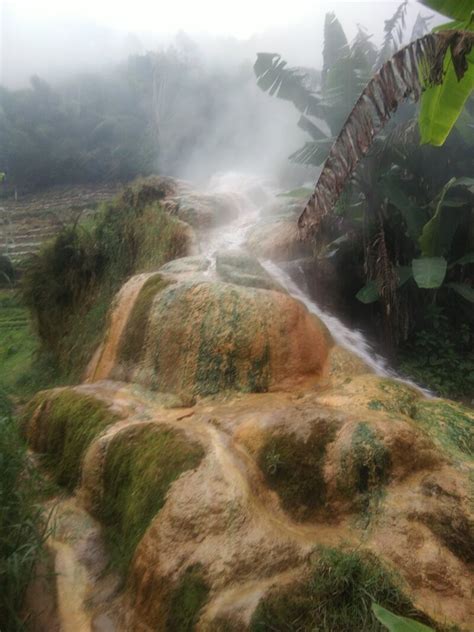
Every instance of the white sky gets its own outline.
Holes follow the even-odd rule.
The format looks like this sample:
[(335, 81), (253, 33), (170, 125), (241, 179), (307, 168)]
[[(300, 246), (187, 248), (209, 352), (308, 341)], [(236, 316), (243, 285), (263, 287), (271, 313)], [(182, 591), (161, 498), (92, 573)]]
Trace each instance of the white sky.
[(364, 2), (357, 0), (334, 1), (326, 0), (128, 0), (14, 0), (0, 0), (0, 4), (14, 4), (16, 15), (23, 15), (28, 19), (52, 19), (60, 17), (71, 17), (89, 20), (115, 28), (131, 30), (150, 30), (160, 33), (173, 33), (181, 29), (191, 33), (208, 33), (214, 35), (229, 35), (240, 38), (245, 38), (273, 27), (282, 27), (314, 18), (316, 14), (323, 15), (326, 11), (335, 10), (342, 18), (345, 13), (348, 19), (362, 22), (370, 28), (376, 23), (380, 24), (399, 4), (401, 0), (368, 0)]
[[(118, 62), (133, 53), (164, 49), (172, 43), (176, 34), (183, 31), (194, 40), (209, 61), (237, 64), (254, 59), (258, 51), (278, 51), (292, 65), (320, 66), (322, 61), (323, 28), (326, 11), (334, 11), (349, 39), (355, 37), (359, 23), (373, 36), (374, 43), (379, 44), (383, 36), (384, 21), (392, 15), (402, 0), (0, 0), (0, 83), (12, 88), (26, 86), (34, 73), (48, 80), (59, 79), (77, 71), (92, 71)], [(419, 12), (430, 13), (415, 0), (410, 0), (407, 21), (407, 34)]]

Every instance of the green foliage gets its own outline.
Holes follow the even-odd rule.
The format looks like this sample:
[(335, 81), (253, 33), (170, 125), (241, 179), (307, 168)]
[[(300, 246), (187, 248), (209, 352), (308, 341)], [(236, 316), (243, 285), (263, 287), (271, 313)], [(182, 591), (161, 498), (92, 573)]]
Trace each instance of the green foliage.
[(324, 464), (327, 446), (334, 438), (336, 428), (334, 424), (320, 419), (307, 439), (299, 438), (293, 434), (280, 434), (270, 435), (261, 449), (258, 456), (258, 464), (264, 475), (268, 486), (277, 492), (283, 508), (300, 521), (311, 518), (317, 510), (323, 509), (326, 498), (326, 484), (324, 478)]
[(418, 259), (413, 259), (412, 263), (413, 275), (418, 287), (425, 289), (433, 289), (441, 286), (445, 277), (447, 268), (447, 260), (443, 257), (425, 257)]
[(11, 413), (10, 405), (4, 394), (0, 391), (0, 572), (0, 616), (1, 628), (7, 632), (20, 632), (26, 629), (20, 614), (27, 587), (33, 575), (35, 566), (41, 555), (44, 542), (47, 536), (49, 527), (37, 504), (42, 490), (42, 484), (33, 470), (27, 456), (26, 448), (20, 437), (18, 426)]
[(200, 612), (208, 597), (209, 587), (203, 578), (201, 565), (197, 564), (187, 568), (181, 577), (171, 596), (168, 618), (166, 624), (166, 632), (193, 632), (198, 621)]
[(374, 302), (379, 299), (379, 292), (375, 281), (369, 281), (366, 285), (357, 292), (356, 297), (358, 300), (365, 304), (369, 304)]
[(373, 600), (404, 615), (418, 615), (408, 599), (402, 592), (399, 581), (394, 575), (384, 568), (374, 556), (368, 553), (319, 547), (315, 552), (308, 578), (289, 587), (270, 592), (259, 604), (252, 618), (251, 627), (252, 632), (269, 632), (273, 630), (284, 630), (290, 632), (304, 632), (308, 630), (317, 630), (321, 632), (352, 632), (359, 630), (366, 632), (383, 630), (370, 607)]
[(450, 18), (458, 20), (468, 20), (473, 10), (472, 0), (418, 0), (424, 5)]
[(435, 632), (434, 629), (412, 619), (396, 615), (376, 603), (372, 603), (372, 610), (377, 619), (391, 632)]
[(168, 261), (187, 254), (189, 235), (186, 226), (163, 211), (157, 202), (153, 203), (149, 189), (155, 190), (156, 198), (162, 197), (160, 180), (148, 179), (134, 185), (138, 190), (147, 189), (149, 204), (143, 205), (141, 196), (131, 199), (129, 189), (113, 203), (102, 206), (92, 225), (85, 227), (80, 224), (65, 228), (60, 234), (26, 265), (21, 288), (24, 301), (29, 308), (44, 348), (50, 352), (63, 373), (74, 378), (79, 378), (103, 336), (107, 313), (114, 295), (129, 276), (135, 273), (156, 269)]
[(458, 294), (471, 303), (474, 303), (474, 288), (471, 288), (468, 284), (454, 283), (449, 283), (445, 286), (454, 290)]
[[(427, 87), (422, 96), (419, 123), (422, 143), (429, 143), (436, 146), (443, 145), (454, 126), (474, 88), (474, 52), (471, 51), (467, 58), (467, 66), (463, 71), (463, 76), (459, 76), (459, 68), (454, 64), (451, 48), (445, 55), (443, 72), (444, 74), (442, 84)], [(454, 29), (462, 31), (474, 31), (474, 25), (472, 18), (474, 13), (472, 3), (468, 0), (420, 0), (425, 4), (438, 11), (456, 20), (456, 22), (447, 24), (437, 28), (436, 30)]]
[(19, 294), (13, 290), (0, 290), (0, 388), (4, 389), (10, 396), (18, 398), (27, 398), (40, 389), (45, 388), (57, 382), (59, 377), (49, 354), (39, 354), (39, 341), (31, 326), (28, 311), (22, 303)]
[(171, 485), (183, 472), (197, 467), (204, 456), (204, 452), (200, 445), (189, 441), (183, 434), (174, 430), (161, 428), (153, 424), (146, 424), (120, 432), (110, 440), (105, 456), (103, 479), (104, 493), (95, 511), (105, 526), (107, 543), (110, 549), (113, 565), (124, 572), (127, 568), (137, 545), (151, 521), (164, 505), (167, 493)]
[(103, 402), (93, 397), (82, 394), (71, 389), (64, 390), (40, 393), (33, 398), (26, 408), (25, 415), (25, 424), (30, 419), (34, 411), (41, 407), (40, 417), (38, 423), (45, 427), (38, 437), (32, 436), (32, 442), (36, 450), (42, 454), (42, 463), (51, 473), (56, 482), (71, 491), (79, 482), (83, 457), (92, 440), (108, 426), (116, 422), (119, 418), (111, 412)]
[(447, 397), (469, 397), (474, 389), (474, 332), (468, 323), (459, 323), (451, 322), (446, 313), (438, 309), (431, 309), (426, 311), (425, 319), (403, 347), (400, 354), (400, 367), (401, 371), (438, 394)]
[(154, 121), (150, 111), (151, 89), (148, 103), (140, 101), (137, 88), (128, 81), (128, 68), (114, 70), (107, 76), (83, 75), (53, 88), (45, 81), (33, 76), (30, 88), (14, 91), (0, 87), (0, 163), (8, 169), (9, 182), (17, 185), (26, 183), (31, 187), (46, 186), (51, 184), (111, 180), (128, 180), (140, 174), (149, 174), (153, 169), (157, 161)]

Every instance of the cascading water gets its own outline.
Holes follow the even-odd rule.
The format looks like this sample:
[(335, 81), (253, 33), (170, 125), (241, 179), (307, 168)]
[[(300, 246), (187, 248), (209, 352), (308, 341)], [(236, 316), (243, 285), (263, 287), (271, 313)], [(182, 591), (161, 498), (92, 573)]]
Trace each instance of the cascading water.
[[(232, 172), (214, 175), (208, 186), (208, 193), (219, 193), (233, 196), (239, 207), (240, 212), (237, 220), (209, 232), (202, 245), (205, 256), (211, 261), (210, 271), (215, 270), (215, 255), (219, 250), (244, 248), (247, 230), (257, 222), (262, 206), (262, 197), (265, 203), (275, 200), (277, 189), (270, 184), (253, 177)], [(270, 260), (259, 260), (262, 266), (270, 276), (294, 298), (304, 304), (309, 312), (317, 316), (327, 327), (336, 343), (349, 351), (362, 360), (376, 375), (393, 378), (416, 389), (427, 397), (433, 397), (432, 393), (410, 380), (403, 378), (390, 368), (386, 360), (376, 353), (361, 331), (351, 329), (343, 324), (338, 318), (326, 312), (299, 287), (283, 269)], [(256, 201), (251, 191), (259, 190), (260, 201)]]
[(360, 331), (351, 329), (347, 327), (336, 317), (324, 311), (299, 288), (285, 271), (274, 263), (270, 261), (261, 261), (260, 263), (265, 269), (280, 285), (286, 289), (291, 296), (304, 304), (309, 311), (318, 317), (327, 327), (336, 343), (350, 351), (356, 355), (369, 367), (377, 374), (381, 376), (392, 377), (395, 375), (389, 369), (385, 360), (380, 356), (375, 353), (366, 339)]

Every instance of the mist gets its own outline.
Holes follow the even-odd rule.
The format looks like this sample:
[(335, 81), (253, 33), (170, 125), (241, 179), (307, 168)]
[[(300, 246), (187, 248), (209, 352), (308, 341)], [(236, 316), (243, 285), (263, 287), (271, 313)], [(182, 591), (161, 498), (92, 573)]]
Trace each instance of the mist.
[[(202, 182), (218, 170), (236, 170), (274, 176), (285, 181), (302, 181), (314, 178), (314, 168), (291, 165), (287, 157), (303, 144), (306, 135), (297, 127), (299, 114), (290, 103), (271, 98), (257, 87), (252, 67), (259, 51), (279, 52), (289, 65), (320, 69), (322, 65), (323, 27), (326, 11), (334, 10), (350, 41), (362, 25), (377, 46), (382, 41), (384, 24), (398, 6), (399, 2), (320, 2), (316, 8), (313, 3), (300, 2), (292, 9), (260, 3), (255, 7), (243, 5), (239, 14), (220, 10), (208, 3), (199, 16), (177, 5), (164, 13), (143, 4), (113, 6), (106, 2), (64, 6), (52, 1), (41, 6), (27, 1), (1, 4), (0, 84), (10, 90), (29, 90), (31, 77), (38, 77), (64, 98), (78, 93), (80, 84), (106, 84), (116, 79), (131, 60), (147, 59), (156, 68), (141, 80), (150, 82), (148, 89), (141, 86), (135, 113), (131, 104), (125, 114), (142, 120), (148, 116), (150, 130), (140, 132), (147, 136), (149, 158), (145, 171), (153, 171)], [(408, 7), (406, 31), (409, 35), (421, 6), (413, 3)], [(113, 98), (133, 99), (133, 79), (128, 75), (128, 93)], [(127, 169), (112, 170), (109, 177), (122, 179), (128, 175)], [(144, 171), (138, 163), (135, 169), (128, 169), (131, 177)], [(101, 114), (104, 121), (108, 114), (107, 106)], [(63, 110), (73, 106), (63, 104)]]

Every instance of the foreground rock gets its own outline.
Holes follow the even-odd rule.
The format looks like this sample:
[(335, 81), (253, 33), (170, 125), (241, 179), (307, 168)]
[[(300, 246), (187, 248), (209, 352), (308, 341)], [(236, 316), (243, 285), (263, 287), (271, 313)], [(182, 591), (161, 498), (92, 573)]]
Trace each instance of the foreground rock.
[[(437, 621), (439, 630), (449, 629), (449, 623), (468, 631), (473, 614), (471, 602), (472, 527), (469, 505), (469, 437), (474, 415), (451, 402), (423, 400), (416, 392), (396, 382), (360, 374), (346, 379), (346, 385), (307, 390), (203, 399), (197, 405), (163, 404), (161, 395), (113, 382), (45, 392), (32, 402), (26, 416), (26, 432), (31, 445), (43, 453), (44, 462), (54, 478), (76, 492), (77, 500), (102, 524), (103, 544), (97, 542), (97, 522), (89, 527), (97, 547), (87, 562), (83, 612), (94, 630), (105, 620), (111, 630), (255, 630), (290, 629), (296, 611), (309, 631), (324, 620), (335, 621), (333, 630), (352, 630), (341, 616), (341, 604), (355, 608), (351, 595), (362, 591), (357, 582), (368, 581), (377, 598), (400, 613), (425, 612), (424, 622)], [(356, 592), (340, 591), (336, 584), (316, 609), (314, 598), (323, 588), (322, 579), (342, 570)], [(62, 546), (83, 552), (69, 518), (61, 532)], [(114, 571), (104, 575), (104, 554), (111, 556)], [(118, 572), (124, 576), (123, 588), (115, 579)]]
[[(47, 511), (56, 506), (56, 527), (48, 542), (56, 600), (48, 599), (48, 619), (63, 630), (106, 632), (236, 632), (306, 631), (349, 632), (381, 629), (371, 612), (372, 599), (398, 614), (412, 616), (442, 632), (468, 631), (474, 616), (472, 607), (473, 553), (472, 490), (473, 412), (451, 402), (426, 398), (404, 384), (372, 375), (361, 359), (334, 345), (324, 326), (268, 276), (258, 257), (291, 258), (297, 243), (285, 228), (287, 203), (282, 201), (274, 218), (256, 228), (248, 238), (255, 255), (233, 250), (219, 251), (215, 259), (183, 249), (175, 261), (164, 260), (125, 281), (110, 310), (106, 335), (89, 366), (86, 384), (40, 392), (26, 408), (23, 428), (27, 441), (51, 479), (64, 491), (45, 505)], [(168, 179), (146, 180), (146, 185), (126, 192), (134, 206), (192, 196), (185, 186)], [(201, 206), (194, 226), (208, 225)], [(210, 222), (225, 221), (222, 209)]]

